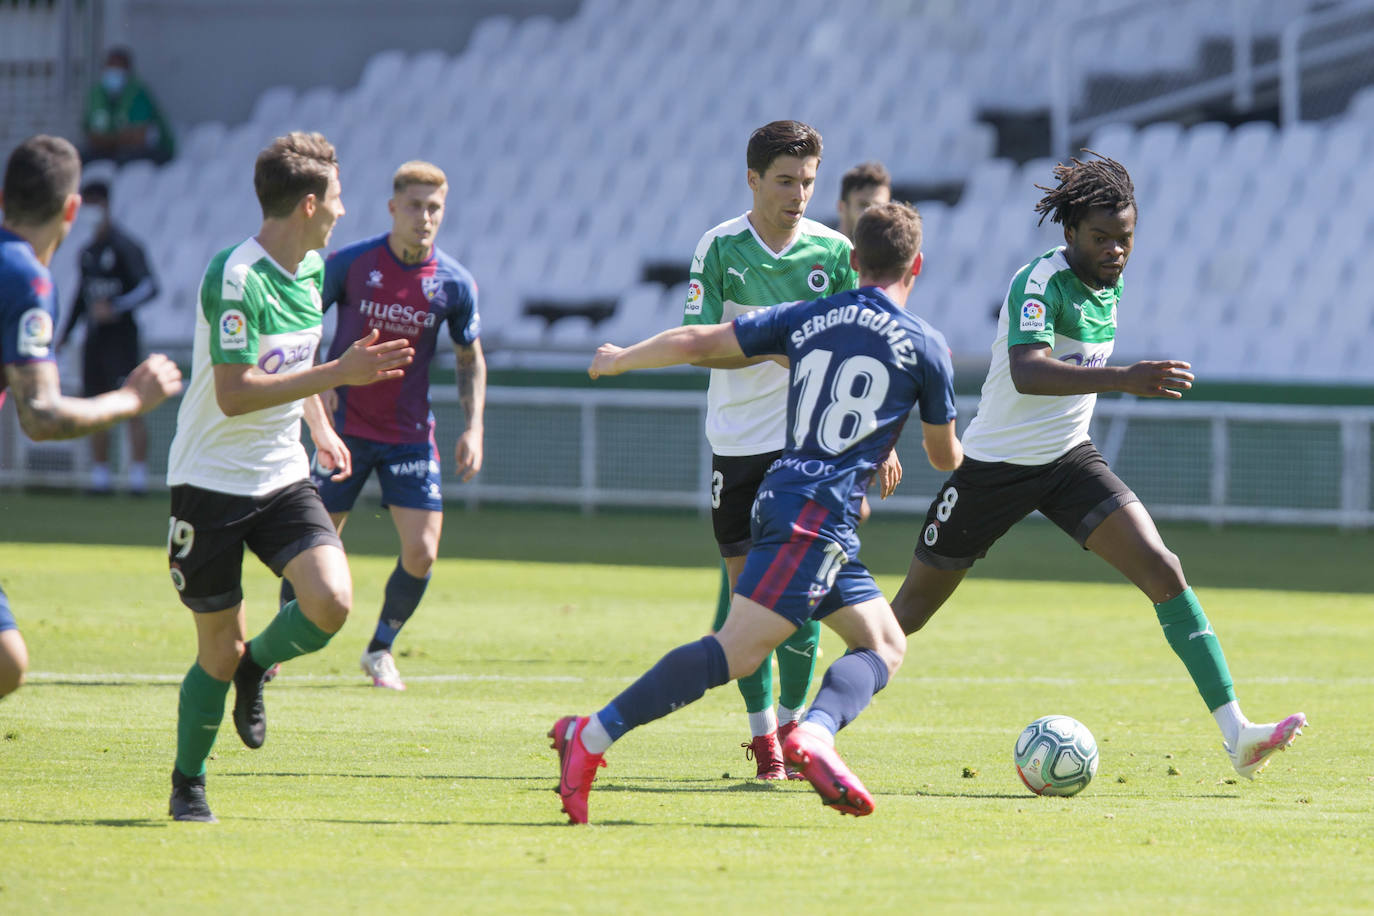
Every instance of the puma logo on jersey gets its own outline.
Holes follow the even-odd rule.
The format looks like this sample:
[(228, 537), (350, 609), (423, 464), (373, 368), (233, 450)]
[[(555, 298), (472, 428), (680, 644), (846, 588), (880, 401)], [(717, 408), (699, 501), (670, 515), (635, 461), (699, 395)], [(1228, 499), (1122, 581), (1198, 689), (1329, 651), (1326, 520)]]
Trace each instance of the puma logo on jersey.
[(732, 267), (727, 267), (727, 274), (733, 275), (739, 278), (741, 283), (745, 282), (745, 275), (750, 268), (746, 267), (743, 272), (739, 271)]

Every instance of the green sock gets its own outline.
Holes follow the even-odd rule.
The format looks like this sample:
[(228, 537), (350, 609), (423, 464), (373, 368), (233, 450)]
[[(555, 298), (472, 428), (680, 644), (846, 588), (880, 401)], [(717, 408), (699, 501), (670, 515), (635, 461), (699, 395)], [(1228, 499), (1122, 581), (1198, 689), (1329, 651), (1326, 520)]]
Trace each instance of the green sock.
[(205, 763), (215, 742), (219, 727), (223, 719), (226, 697), (231, 682), (214, 679), (197, 662), (189, 669), (180, 689), (178, 712), (176, 768), (184, 776), (195, 777), (203, 775), (206, 770)]
[(250, 640), (250, 649), (253, 661), (265, 669), (275, 664), (322, 649), (331, 639), (333, 634), (326, 633), (305, 617), (295, 599), (282, 606), (279, 612), (262, 632)]
[[(770, 707), (772, 702), (772, 657), (771, 652), (757, 670), (751, 674), (738, 679), (737, 686), (745, 702), (746, 710), (751, 713), (761, 712)], [(717, 608), (712, 628), (713, 632), (718, 632), (724, 624), (729, 612), (732, 596), (727, 570), (722, 559), (720, 585)]]
[(732, 593), (725, 564), (722, 559), (721, 566), (721, 577), (717, 608), (711, 632), (718, 632), (723, 626), (728, 615), (732, 599)]
[(772, 667), (773, 653), (769, 653), (756, 671), (737, 680), (738, 688), (744, 700), (747, 712), (752, 713), (761, 712), (770, 708), (772, 704), (773, 688)]
[(804, 707), (816, 664), (816, 652), (820, 635), (820, 623), (814, 620), (800, 626), (777, 650), (779, 673), (779, 704), (790, 709), (800, 709)]
[(1236, 699), (1231, 676), (1220, 644), (1191, 588), (1187, 588), (1178, 596), (1155, 606), (1157, 616), (1169, 644), (1183, 662), (1209, 710), (1214, 710)]

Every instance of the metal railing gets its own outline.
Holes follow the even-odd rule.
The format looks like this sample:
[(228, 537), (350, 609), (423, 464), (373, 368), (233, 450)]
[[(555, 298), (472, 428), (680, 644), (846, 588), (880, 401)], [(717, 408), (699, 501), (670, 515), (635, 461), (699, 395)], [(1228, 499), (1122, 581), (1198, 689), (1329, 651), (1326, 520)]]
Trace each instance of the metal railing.
[[(1175, 403), (1105, 398), (1098, 401), (1092, 436), (1110, 462), (1158, 518), (1223, 523), (1305, 524), (1374, 528), (1374, 408), (1192, 402)], [(703, 392), (500, 387), (487, 391), (485, 468), (471, 484), (446, 478), (445, 498), (472, 506), (486, 502), (569, 505), (590, 512), (602, 507), (683, 508), (706, 512), (709, 505), (710, 452), (703, 434), (705, 396)], [(84, 486), (89, 467), (87, 446), (81, 441), (35, 444), (22, 437), (11, 405), (0, 412), (0, 485)], [(880, 512), (923, 514), (945, 477), (927, 467), (919, 441), (919, 423), (911, 422), (897, 449), (904, 458), (905, 478), (897, 494), (875, 507)], [(446, 386), (434, 390), (438, 445), (447, 468), (463, 421), (454, 390)], [(166, 451), (175, 427), (175, 403), (149, 415), (150, 471), (155, 480), (165, 472)], [(975, 398), (960, 398), (961, 426), (977, 411)]]

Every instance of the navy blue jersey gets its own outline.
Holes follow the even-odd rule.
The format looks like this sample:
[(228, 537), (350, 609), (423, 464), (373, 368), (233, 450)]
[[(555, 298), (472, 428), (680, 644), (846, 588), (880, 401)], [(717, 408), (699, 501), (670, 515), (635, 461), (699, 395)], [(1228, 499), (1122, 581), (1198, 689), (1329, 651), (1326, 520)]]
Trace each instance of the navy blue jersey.
[(337, 329), (327, 359), (337, 359), (347, 347), (374, 329), (379, 331), (378, 343), (404, 338), (416, 351), (403, 377), (366, 386), (340, 388), (334, 423), (339, 432), (384, 443), (427, 443), (431, 434), (432, 416), (429, 397), (429, 365), (435, 353), (440, 326), (445, 325), (454, 344), (470, 347), (480, 334), (477, 284), (467, 269), (455, 259), (435, 248), (427, 260), (408, 266), (395, 257), (387, 243), (388, 234), (382, 234), (339, 249), (327, 258), (322, 296), (324, 308), (339, 305)]
[[(0, 364), (6, 365), (53, 360), (54, 330), (58, 313), (56, 296), (50, 272), (39, 260), (29, 242), (10, 231), (0, 228)], [(6, 377), (0, 371), (0, 404), (6, 387)]]
[(808, 497), (836, 514), (853, 520), (873, 473), (892, 449), (911, 410), (918, 405), (921, 421), (941, 426), (955, 419), (952, 365), (946, 340), (933, 326), (896, 304), (878, 287), (866, 287), (822, 299), (757, 310), (734, 320), (735, 331), (744, 355), (786, 354), (790, 361), (786, 448), (760, 486)]

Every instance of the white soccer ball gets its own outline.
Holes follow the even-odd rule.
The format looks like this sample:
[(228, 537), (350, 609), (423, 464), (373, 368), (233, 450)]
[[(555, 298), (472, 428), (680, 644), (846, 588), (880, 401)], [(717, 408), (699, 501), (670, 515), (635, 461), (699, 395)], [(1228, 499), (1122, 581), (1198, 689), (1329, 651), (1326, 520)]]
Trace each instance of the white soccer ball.
[(1070, 717), (1059, 715), (1040, 717), (1027, 726), (1016, 740), (1014, 751), (1014, 762), (1019, 777), (1029, 790), (1037, 795), (1070, 796), (1079, 792), (1091, 781), (1098, 768), (1098, 748), (1093, 735), (1083, 724)]

